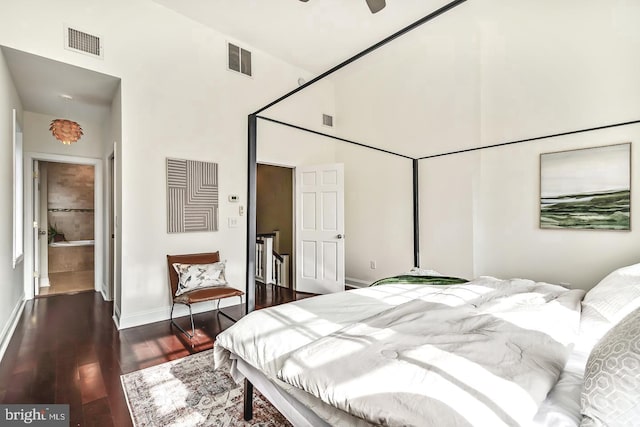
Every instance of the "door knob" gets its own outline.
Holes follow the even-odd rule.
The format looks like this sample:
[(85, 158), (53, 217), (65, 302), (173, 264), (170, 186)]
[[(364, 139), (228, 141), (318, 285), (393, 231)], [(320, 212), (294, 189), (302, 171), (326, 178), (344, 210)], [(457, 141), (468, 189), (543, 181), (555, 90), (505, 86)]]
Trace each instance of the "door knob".
[(342, 239), (343, 237), (343, 235), (342, 234), (338, 234), (336, 237), (339, 239)]

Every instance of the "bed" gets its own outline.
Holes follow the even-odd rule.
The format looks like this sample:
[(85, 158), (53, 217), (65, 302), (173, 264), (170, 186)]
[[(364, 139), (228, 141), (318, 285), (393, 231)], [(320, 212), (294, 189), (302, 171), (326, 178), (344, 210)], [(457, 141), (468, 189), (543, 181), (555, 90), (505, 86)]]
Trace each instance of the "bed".
[(502, 280), (491, 277), (482, 277), (469, 281), (438, 280), (438, 276), (429, 276), (422, 285), (419, 279), (398, 278), (366, 288), (316, 297), (253, 312), (217, 337), (214, 350), (216, 368), (229, 369), (236, 382), (247, 378), (295, 426), (443, 425), (452, 426), (486, 425), (577, 426), (582, 421), (581, 397), (587, 360), (596, 342), (640, 304), (640, 267), (636, 265), (612, 273), (585, 296), (583, 291), (521, 279)]

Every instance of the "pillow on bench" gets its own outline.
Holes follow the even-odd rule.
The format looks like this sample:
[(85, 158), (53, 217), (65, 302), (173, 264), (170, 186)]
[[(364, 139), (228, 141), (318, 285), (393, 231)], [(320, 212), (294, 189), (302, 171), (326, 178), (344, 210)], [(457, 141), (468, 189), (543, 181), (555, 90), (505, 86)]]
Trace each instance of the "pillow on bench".
[(211, 287), (228, 286), (225, 275), (225, 266), (224, 262), (217, 262), (208, 264), (188, 264), (176, 263), (172, 264), (179, 278), (177, 290), (175, 296), (177, 296), (196, 289)]

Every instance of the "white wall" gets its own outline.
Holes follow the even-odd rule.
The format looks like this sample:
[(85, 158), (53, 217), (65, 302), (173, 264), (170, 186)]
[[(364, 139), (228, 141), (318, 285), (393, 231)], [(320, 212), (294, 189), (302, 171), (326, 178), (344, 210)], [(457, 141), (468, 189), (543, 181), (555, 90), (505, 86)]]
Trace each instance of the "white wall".
[(638, 201), (640, 197), (637, 186), (632, 184), (631, 231), (573, 230), (543, 230), (539, 228), (539, 153), (597, 146), (632, 141), (632, 183), (638, 182), (639, 174), (637, 166), (640, 160), (640, 125), (629, 126), (546, 140), (539, 143), (482, 152), (482, 174), (476, 194), (479, 200), (479, 209), (476, 217), (479, 223), (479, 231), (476, 235), (478, 247), (476, 252), (477, 274), (490, 274), (505, 277), (522, 276), (550, 282), (564, 282), (579, 288), (589, 289), (608, 273), (616, 268), (640, 261), (640, 215)]
[(23, 262), (13, 267), (13, 200), (13, 117), (12, 113), (13, 109), (17, 110), (19, 122), (23, 123), (22, 105), (17, 93), (3, 55), (0, 49), (0, 169), (1, 173), (0, 186), (0, 203), (3, 207), (0, 211), (0, 278), (0, 295), (3, 295), (0, 299), (0, 359), (3, 354), (9, 339), (11, 330), (24, 298), (22, 281), (23, 271)]
[(578, 288), (589, 289), (608, 273), (616, 268), (640, 261), (640, 238), (637, 187), (632, 184), (631, 231), (577, 230), (539, 229), (539, 157), (541, 153), (627, 142), (632, 141), (632, 182), (637, 182), (640, 157), (637, 144), (640, 139), (640, 124), (598, 131), (548, 139), (541, 141), (437, 158), (421, 161), (421, 262), (423, 267), (434, 268), (448, 274), (470, 277), (489, 275), (500, 277), (522, 277), (555, 283), (566, 283)]
[(512, 1), (491, 0), (501, 5), (499, 14), (485, 17), (478, 31), (481, 42), (480, 70), (481, 82), (481, 144), (491, 144), (640, 119), (640, 83), (636, 77), (640, 71), (640, 58), (636, 53), (640, 47), (640, 29), (636, 24), (640, 18), (640, 3), (621, 0), (605, 2), (594, 0), (553, 2), (549, 1)]
[[(121, 222), (118, 234), (122, 236), (121, 303), (120, 327), (125, 327), (168, 318), (170, 305), (166, 260), (166, 255), (217, 250), (228, 263), (228, 278), (235, 287), (245, 289), (245, 227), (228, 229), (226, 217), (237, 216), (238, 204), (227, 203), (228, 194), (239, 194), (241, 204), (246, 204), (246, 159), (247, 115), (295, 86), (297, 79), (303, 72), (257, 50), (252, 51), (254, 77), (250, 78), (226, 70), (226, 37), (148, 0), (119, 0), (107, 3), (64, 0), (52, 4), (31, 0), (4, 5), (0, 26), (0, 43), (14, 48), (104, 73), (121, 78), (122, 137), (120, 150)], [(166, 180), (165, 161), (167, 157), (212, 161), (219, 163), (220, 201), (220, 231), (211, 233), (166, 234)], [(96, 59), (63, 49), (63, 22), (102, 35), (105, 46), (105, 59)]]
[[(344, 164), (345, 178), (345, 233), (346, 275), (348, 283), (358, 286), (367, 286), (377, 279), (396, 275), (409, 270), (413, 265), (413, 175), (412, 160), (349, 144), (336, 142), (336, 160)], [(371, 268), (371, 261), (375, 261), (376, 269)]]
[(481, 2), (469, 2), (406, 34), (332, 75), (336, 89), (336, 120), (339, 136), (413, 157), (418, 157), (447, 151), (449, 147), (466, 148), (478, 145), (480, 128), (479, 117), (480, 93), (478, 89), (480, 76), (479, 63), (480, 59), (479, 40), (473, 17), (483, 8)]
[[(640, 29), (632, 23), (640, 19), (640, 6), (624, 1), (539, 2), (491, 0), (484, 2), (469, 2), (393, 42), (332, 76), (336, 89), (336, 122), (339, 136), (418, 157), (621, 122), (640, 119), (640, 56)], [(633, 141), (637, 131), (632, 127), (615, 129), (420, 161), (420, 252), (422, 266), (469, 278), (482, 274), (502, 276), (524, 276), (589, 288), (612, 268), (639, 260), (636, 231), (623, 232), (539, 230), (538, 225), (538, 157), (541, 152)], [(360, 221), (373, 231), (377, 224), (364, 216)], [(395, 227), (395, 219), (387, 217), (385, 227)]]
[[(421, 181), (421, 257), (423, 265), (466, 277), (489, 275), (504, 277), (526, 277), (589, 289), (609, 272), (618, 267), (640, 261), (640, 232), (637, 228), (638, 194), (632, 184), (632, 231), (540, 230), (539, 225), (539, 153), (612, 144), (631, 141), (633, 145), (632, 166), (632, 183), (637, 181), (636, 165), (639, 159), (640, 127), (633, 125), (555, 138), (420, 161), (423, 174)], [(640, 18), (640, 8), (628, 2), (589, 2), (573, 2), (553, 3), (553, 13), (544, 14), (544, 27), (535, 17), (551, 10), (542, 2), (524, 2), (504, 3), (501, 16), (486, 16), (480, 30), (479, 93), (480, 145), (493, 144), (640, 119), (640, 82), (636, 77), (640, 72), (640, 29), (630, 23)]]
[[(477, 145), (480, 137), (479, 43), (472, 17), (478, 6), (471, 4), (459, 8), (407, 34), (331, 76), (336, 88), (336, 134), (354, 141), (414, 157), (445, 151), (452, 143), (464, 148)], [(340, 144), (338, 159), (346, 163), (345, 170), (347, 177), (346, 221), (349, 228), (346, 232), (347, 274), (355, 282), (369, 283), (376, 279), (406, 272), (413, 264), (413, 200), (412, 160)], [(452, 207), (433, 202), (431, 192), (436, 190), (438, 196), (447, 196), (447, 189), (437, 190), (429, 184), (441, 180), (421, 163), (419, 177), (421, 221), (437, 216), (444, 210), (446, 223), (434, 229), (420, 227), (420, 239), (440, 242), (435, 248), (422, 246), (422, 260), (426, 254), (435, 256), (433, 262), (449, 269), (455, 268), (465, 275), (472, 271), (471, 263), (460, 265), (448, 258), (462, 250), (471, 251), (470, 242), (458, 240), (470, 236), (473, 221), (471, 215), (458, 214)], [(457, 237), (443, 243), (441, 237), (451, 232)], [(465, 187), (456, 174), (453, 178), (459, 187)], [(377, 269), (370, 269), (370, 261), (376, 261)]]
[(419, 162), (420, 257), (420, 267), (434, 269), (444, 274), (472, 279), (476, 275), (474, 266), (475, 236), (478, 226), (475, 222), (477, 208), (475, 187), (480, 172), (478, 159), (480, 155), (478, 151), (452, 156), (445, 156)]
[[(317, 82), (292, 95), (286, 99), (267, 109), (259, 115), (327, 134), (335, 134), (335, 128), (323, 126), (322, 113), (335, 116), (335, 89), (333, 80), (329, 77)], [(297, 84), (286, 89), (288, 91), (295, 89), (298, 85)], [(312, 79), (305, 73), (306, 80)]]
[(336, 159), (335, 151), (336, 147), (335, 142), (328, 138), (258, 119), (258, 130), (257, 159), (259, 163), (263, 163), (291, 167), (329, 163), (334, 163)]

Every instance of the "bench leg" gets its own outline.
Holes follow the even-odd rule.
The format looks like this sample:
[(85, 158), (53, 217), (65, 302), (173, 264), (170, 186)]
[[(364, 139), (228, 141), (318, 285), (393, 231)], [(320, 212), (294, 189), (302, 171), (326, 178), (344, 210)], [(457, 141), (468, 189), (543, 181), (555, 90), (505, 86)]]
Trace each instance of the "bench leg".
[(174, 325), (184, 334), (190, 339), (192, 339), (194, 335), (195, 331), (191, 305), (187, 304), (189, 308), (190, 314), (191, 326), (192, 334), (190, 334), (186, 331), (178, 324), (175, 321), (172, 316), (175, 305), (175, 303), (172, 303), (171, 314), (170, 313), (171, 324)]
[[(218, 299), (217, 306), (216, 311), (217, 309), (217, 313), (222, 315), (230, 320), (235, 323), (236, 321), (237, 323), (237, 319), (232, 318), (232, 317), (225, 313), (219, 310), (220, 303), (220, 299)], [(242, 306), (242, 296), (239, 295), (238, 298), (239, 296), (241, 303), (240, 301), (241, 308)]]
[(244, 381), (244, 421), (250, 421), (253, 417), (252, 403), (253, 403), (253, 384), (246, 379)]

